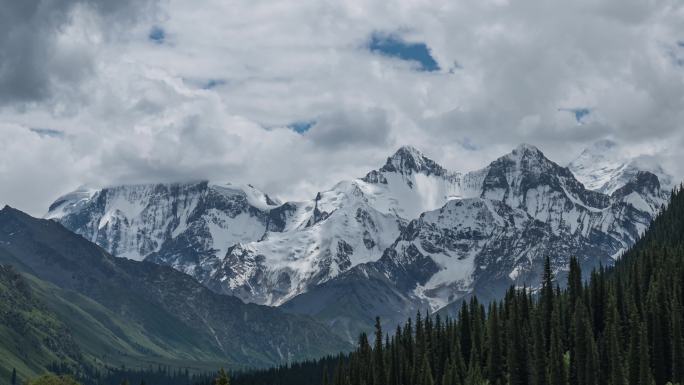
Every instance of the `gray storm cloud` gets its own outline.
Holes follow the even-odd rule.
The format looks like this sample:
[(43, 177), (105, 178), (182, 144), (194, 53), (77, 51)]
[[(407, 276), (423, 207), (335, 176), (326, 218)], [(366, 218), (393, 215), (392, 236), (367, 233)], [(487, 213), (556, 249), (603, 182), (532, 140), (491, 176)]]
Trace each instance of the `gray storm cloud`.
[(55, 88), (63, 85), (71, 87), (93, 71), (91, 57), (79, 47), (70, 47), (60, 46), (59, 36), (77, 17), (86, 17), (86, 13), (98, 18), (97, 22), (106, 28), (114, 29), (122, 24), (133, 22), (150, 11), (152, 0), (135, 1), (131, 0), (116, 1), (100, 0), (0, 0), (0, 89), (0, 103), (10, 104), (40, 101), (52, 96)]

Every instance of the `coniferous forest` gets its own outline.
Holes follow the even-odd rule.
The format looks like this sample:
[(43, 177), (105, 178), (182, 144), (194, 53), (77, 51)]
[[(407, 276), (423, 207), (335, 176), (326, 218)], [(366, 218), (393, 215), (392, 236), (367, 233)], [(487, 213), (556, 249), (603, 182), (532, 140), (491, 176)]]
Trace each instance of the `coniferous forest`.
[(658, 216), (642, 239), (611, 268), (591, 272), (586, 282), (575, 259), (570, 262), (567, 282), (557, 282), (546, 260), (542, 287), (536, 291), (511, 288), (503, 300), (486, 305), (475, 299), (463, 304), (456, 319), (419, 315), (391, 331), (382, 330), (378, 319), (375, 336), (360, 335), (356, 350), (350, 354), (308, 363), (233, 376), (233, 383), (239, 385), (286, 384), (361, 385), (504, 385), (628, 385), (647, 385), (684, 384), (684, 194), (681, 187), (672, 194), (670, 206)]

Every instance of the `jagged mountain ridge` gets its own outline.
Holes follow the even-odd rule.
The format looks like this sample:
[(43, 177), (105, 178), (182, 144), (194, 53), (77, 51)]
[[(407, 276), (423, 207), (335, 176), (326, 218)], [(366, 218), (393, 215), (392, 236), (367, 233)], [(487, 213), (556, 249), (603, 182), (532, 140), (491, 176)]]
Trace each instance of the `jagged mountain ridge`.
[[(600, 264), (608, 265), (639, 238), (666, 199), (668, 193), (660, 188), (657, 176), (648, 172), (641, 172), (611, 195), (585, 189), (569, 170), (551, 161), (533, 146), (521, 145), (510, 153), (496, 160), (484, 169), (473, 173), (482, 181), (480, 193), (448, 201), (443, 207), (422, 214), (407, 225), (395, 242), (377, 262), (360, 265), (324, 284), (313, 288), (285, 304), (284, 308), (294, 312), (314, 315), (333, 324), (353, 324), (358, 327), (371, 321), (376, 313), (390, 302), (393, 312), (386, 309), (379, 312), (389, 317), (388, 325), (407, 317), (418, 308), (436, 311), (473, 294), (485, 299), (499, 299), (510, 285), (537, 286), (543, 257), (550, 255), (555, 273), (562, 278), (570, 256), (577, 256), (587, 272)], [(347, 305), (357, 317), (353, 322), (346, 314), (335, 314), (334, 301), (351, 298), (357, 302)], [(358, 296), (353, 286), (358, 285), (360, 275), (373, 282), (365, 284), (374, 288), (373, 297)]]
[[(501, 202), (519, 216), (526, 214), (525, 223), (542, 223), (547, 237), (579, 236), (591, 241), (585, 248), (595, 244), (602, 245), (595, 261), (605, 261), (633, 243), (665, 198), (657, 177), (647, 172), (636, 175), (612, 195), (586, 189), (569, 170), (552, 162), (533, 146), (522, 145), (483, 169), (467, 173), (450, 172), (412, 147), (402, 147), (379, 169), (370, 172), (362, 178), (340, 183), (309, 201), (279, 204), (251, 187), (246, 192), (234, 187), (231, 195), (214, 192), (215, 186), (206, 182), (183, 185), (136, 186), (132, 189), (169, 192), (145, 205), (140, 213), (158, 213), (129, 218), (129, 214), (111, 214), (110, 190), (104, 189), (85, 198), (80, 193), (77, 204), (63, 198), (48, 215), (113, 252), (117, 239), (150, 239), (147, 234), (161, 234), (152, 241), (135, 243), (140, 256), (157, 263), (170, 265), (194, 276), (214, 291), (236, 295), (246, 301), (274, 305), (279, 305), (354, 268), (384, 259), (388, 248), (396, 248), (398, 238), (406, 238), (407, 224), (425, 212), (439, 209), (452, 200), (482, 199), (486, 202)], [(522, 247), (501, 248), (515, 264), (501, 264), (495, 277), (509, 277), (508, 283), (522, 284), (533, 273), (514, 270)], [(446, 289), (415, 284), (410, 295), (437, 306), (459, 296), (443, 294)], [(140, 235), (133, 231), (135, 223), (154, 224)], [(467, 293), (476, 280), (465, 286), (455, 281), (441, 286), (459, 287)], [(160, 212), (171, 213), (170, 219), (157, 219)], [(471, 246), (485, 249), (475, 241)]]

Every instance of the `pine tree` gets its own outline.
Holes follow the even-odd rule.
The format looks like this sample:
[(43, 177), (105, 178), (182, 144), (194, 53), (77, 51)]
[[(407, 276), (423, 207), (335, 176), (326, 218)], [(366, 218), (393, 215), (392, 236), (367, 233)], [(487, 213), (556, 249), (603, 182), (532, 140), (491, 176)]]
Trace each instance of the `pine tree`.
[[(599, 368), (600, 370), (599, 360), (596, 342), (594, 338), (586, 338), (587, 348), (586, 347), (587, 356), (585, 362), (584, 373), (585, 385), (599, 385)], [(587, 321), (585, 325), (586, 334), (590, 336), (591, 330), (591, 324)]]
[(553, 275), (549, 256), (545, 256), (541, 292), (541, 305), (542, 327), (545, 351), (548, 352), (550, 349), (550, 344), (552, 321), (552, 315), (554, 298), (553, 287)]
[(459, 323), (458, 321), (461, 347), (465, 364), (469, 366), (469, 362), (472, 344), (471, 337), (471, 333), (470, 316), (467, 305), (465, 301), (463, 301), (459, 315)]
[(453, 365), (450, 360), (448, 358), (445, 366), (445, 370), (442, 377), (441, 385), (456, 385), (454, 381), (454, 369)]
[(549, 385), (567, 385), (567, 376), (564, 359), (564, 353), (563, 344), (561, 338), (562, 331), (560, 323), (560, 309), (556, 308), (552, 314), (552, 318), (551, 343), (548, 364), (548, 373)]
[(664, 385), (666, 381), (669, 361), (669, 357), (667, 343), (668, 338), (665, 334), (669, 329), (665, 323), (665, 319), (662, 315), (664, 312), (660, 290), (660, 284), (657, 280), (651, 283), (647, 297), (647, 307), (648, 311), (647, 324), (647, 329), (650, 335), (651, 353), (651, 363), (653, 370), (655, 385)]
[(323, 369), (323, 376), (322, 385), (329, 385), (329, 381), (328, 370), (327, 366), (324, 366)]
[(386, 375), (384, 358), (383, 345), (383, 336), (382, 329), (379, 317), (376, 317), (375, 332), (375, 345), (373, 351), (373, 381), (374, 385), (386, 385)]
[(463, 383), (467, 374), (467, 369), (460, 346), (460, 341), (457, 333), (453, 333), (455, 334), (454, 340), (453, 347), (450, 357), (454, 372), (454, 383), (459, 385)]
[(684, 337), (682, 331), (683, 326), (682, 321), (682, 307), (679, 303), (678, 297), (676, 295), (673, 306), (672, 336), (673, 335), (672, 343), (673, 347), (672, 374), (672, 382), (676, 384), (684, 384)]
[(509, 375), (509, 385), (526, 385), (529, 383), (527, 353), (526, 344), (523, 338), (523, 330), (521, 326), (520, 311), (514, 302), (510, 316), (507, 334), (509, 338), (507, 360), (507, 364)]
[(475, 297), (472, 298), (470, 305), (470, 312), (471, 318), (470, 322), (471, 326), (471, 342), (472, 340), (471, 357), (475, 358), (481, 367), (485, 363), (484, 359), (486, 358), (483, 353), (483, 345), (484, 335), (483, 330), (484, 310), (483, 310)]
[(419, 372), (419, 380), (416, 385), (434, 385), (434, 382), (431, 369), (430, 364), (427, 353), (424, 353)]
[(483, 385), (485, 381), (482, 376), (481, 370), (479, 365), (475, 363), (471, 363), (465, 381), (465, 385)]
[(602, 341), (604, 345), (603, 349), (605, 363), (601, 366), (605, 371), (604, 378), (607, 379), (607, 384), (614, 385), (625, 385), (625, 373), (622, 361), (622, 350), (620, 346), (618, 328), (620, 324), (620, 319), (617, 308), (616, 298), (611, 290), (608, 295), (608, 303), (606, 311), (606, 323), (604, 337)]
[(230, 385), (230, 380), (227, 374), (223, 368), (222, 367), (215, 378), (214, 377), (213, 385)]
[(333, 376), (333, 385), (344, 385), (345, 383), (345, 379), (347, 378), (344, 372), (344, 366), (342, 357), (340, 357), (337, 361), (336, 367)]
[(367, 333), (361, 333), (359, 340), (359, 345), (358, 352), (359, 356), (358, 371), (358, 384), (364, 383), (366, 385), (373, 385), (372, 357), (372, 350), (368, 341)]
[(578, 299), (575, 305), (575, 309), (573, 325), (573, 341), (570, 352), (571, 362), (570, 385), (594, 385), (587, 382), (587, 372), (588, 362), (591, 352), (587, 350), (590, 347), (589, 340), (593, 338), (593, 333), (586, 312), (585, 306), (581, 299)]
[(13, 368), (12, 371), (10, 384), (13, 385), (17, 385), (17, 373), (15, 368)]
[(639, 384), (641, 358), (640, 354), (641, 336), (641, 325), (636, 307), (632, 303), (630, 311), (630, 326), (631, 332), (629, 350), (627, 360), (627, 365), (628, 371), (627, 370), (628, 385)]
[(569, 266), (568, 281), (568, 293), (570, 309), (574, 311), (577, 301), (581, 298), (582, 294), (582, 273), (577, 258), (571, 257)]
[(534, 330), (541, 331), (541, 332), (533, 332), (532, 351), (533, 356), (532, 363), (532, 373), (533, 385), (547, 385), (547, 355), (543, 333), (544, 331), (544, 322), (539, 318), (543, 316), (537, 313), (533, 318), (534, 326)]
[(501, 337), (497, 305), (495, 301), (491, 305), (487, 322), (488, 347), (487, 352), (487, 375), (490, 385), (503, 385), (505, 381), (503, 362), (503, 356), (501, 342)]
[(653, 385), (654, 381), (650, 366), (650, 360), (648, 340), (646, 326), (642, 323), (640, 326), (638, 333), (639, 337), (639, 353), (640, 359), (638, 364), (639, 370), (639, 376), (637, 384), (640, 385)]

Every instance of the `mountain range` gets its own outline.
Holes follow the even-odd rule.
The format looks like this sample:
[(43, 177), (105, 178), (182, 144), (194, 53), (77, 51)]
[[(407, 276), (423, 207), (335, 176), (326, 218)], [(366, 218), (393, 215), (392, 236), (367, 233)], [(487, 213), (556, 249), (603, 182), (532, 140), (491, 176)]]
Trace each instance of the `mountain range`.
[(604, 140), (589, 148), (566, 167), (551, 161), (535, 146), (521, 145), (482, 169), (465, 173), (448, 170), (411, 146), (402, 147), (379, 168), (358, 179), (339, 182), (329, 190), (318, 192), (312, 200), (284, 203), (251, 186), (200, 182), (116, 186), (99, 189), (80, 189), (57, 199), (50, 207), (47, 216), (117, 256), (169, 266), (191, 276), (216, 293), (234, 295), (246, 302), (280, 307), (288, 312), (316, 316), (350, 340), (378, 314), (388, 323), (396, 323), (417, 310), (446, 311), (473, 294), (483, 299), (500, 298), (510, 285), (537, 287), (542, 258), (550, 255), (555, 274), (562, 277), (570, 256), (577, 256), (585, 272), (601, 264), (609, 265), (637, 240), (666, 201), (673, 179), (647, 157), (621, 158), (615, 144)]

